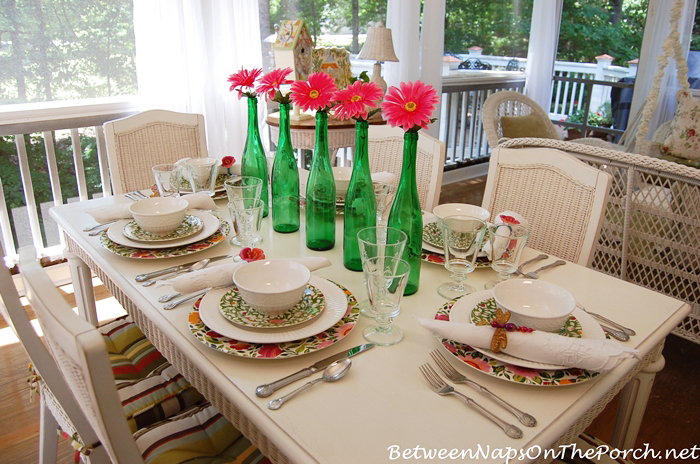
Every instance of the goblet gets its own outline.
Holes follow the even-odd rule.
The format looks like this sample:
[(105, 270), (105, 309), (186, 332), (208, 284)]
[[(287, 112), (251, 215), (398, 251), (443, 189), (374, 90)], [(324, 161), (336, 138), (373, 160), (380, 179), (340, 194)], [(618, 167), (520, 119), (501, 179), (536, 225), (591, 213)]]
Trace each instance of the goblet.
[(410, 269), (408, 262), (397, 257), (378, 256), (370, 258), (363, 262), (363, 268), (369, 300), (373, 310), (377, 315), (377, 324), (373, 324), (366, 327), (363, 332), (364, 338), (370, 342), (378, 345), (385, 346), (396, 344), (403, 339), (404, 333), (399, 327), (392, 325), (393, 319), (400, 311), (400, 302), (407, 282)]
[(154, 174), (157, 188), (161, 197), (172, 196), (179, 196), (179, 190), (181, 178), (181, 171), (179, 166), (172, 164), (162, 164), (151, 167)]
[(224, 183), (224, 187), (227, 193), (229, 203), (234, 203), (239, 206), (241, 206), (243, 200), (256, 199), (260, 199), (262, 188), (262, 180), (256, 177), (246, 176), (241, 176), (227, 179)]
[(511, 275), (517, 270), (519, 260), (526, 243), (529, 236), (529, 229), (521, 225), (501, 223), (497, 223), (488, 226), (491, 249), (491, 266), (498, 274), (498, 280), (494, 281), (490, 281), (485, 284), (485, 289), (490, 289), (494, 287), (499, 283), (509, 279)]
[(215, 192), (215, 185), (218, 172), (218, 168), (219, 160), (215, 158), (193, 158), (185, 161), (185, 165), (188, 172), (189, 180), (193, 193), (203, 192), (213, 196)]
[(388, 214), (391, 208), (396, 191), (395, 185), (379, 181), (374, 181), (373, 184), (377, 208), (376, 209), (376, 225), (381, 228), (386, 229), (386, 225), (388, 220)]
[[(401, 258), (407, 241), (407, 235), (402, 231), (398, 229), (377, 226), (363, 229), (358, 232), (358, 240), (361, 260), (363, 263), (370, 258), (379, 257), (396, 257)], [(357, 304), (361, 314), (372, 319), (376, 319), (376, 314), (372, 313), (372, 309), (368, 300), (363, 300)]]
[(476, 262), (487, 227), (485, 222), (475, 217), (460, 215), (454, 215), (443, 218), (440, 222), (443, 234), (443, 243), (445, 258), (445, 268), (451, 271), (452, 282), (448, 282), (441, 285), (437, 288), (438, 293), (445, 298), (452, 299), (475, 292), (475, 288), (464, 284), (468, 274), (474, 271), (476, 267)]
[(259, 199), (244, 199), (240, 203), (232, 202), (228, 203), (229, 211), (234, 225), (235, 235), (231, 240), (231, 244), (244, 247), (251, 247), (261, 242), (262, 238), (259, 233), (261, 222), (263, 216), (264, 202)]

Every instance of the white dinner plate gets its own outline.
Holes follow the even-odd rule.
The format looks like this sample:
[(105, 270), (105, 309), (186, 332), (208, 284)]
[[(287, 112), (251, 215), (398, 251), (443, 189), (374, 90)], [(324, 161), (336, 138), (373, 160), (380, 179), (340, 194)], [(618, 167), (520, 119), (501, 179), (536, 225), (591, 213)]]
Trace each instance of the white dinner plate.
[(308, 283), (319, 289), (325, 297), (325, 308), (320, 315), (302, 327), (295, 326), (288, 329), (275, 329), (270, 331), (250, 330), (233, 324), (222, 315), (219, 308), (220, 300), (231, 288), (223, 288), (210, 290), (200, 303), (199, 311), (202, 321), (212, 330), (222, 335), (241, 341), (251, 343), (280, 343), (298, 340), (323, 332), (338, 322), (346, 312), (348, 303), (344, 292), (337, 286), (328, 280), (312, 275)]
[(203, 229), (198, 233), (184, 238), (163, 242), (147, 242), (135, 241), (128, 238), (123, 234), (124, 226), (133, 219), (126, 219), (118, 221), (110, 226), (107, 230), (107, 237), (114, 242), (120, 245), (141, 249), (162, 249), (188, 245), (204, 239), (210, 236), (216, 232), (220, 225), (220, 220), (210, 213), (205, 211), (191, 210), (187, 214), (199, 217), (203, 223)]
[[(493, 290), (484, 290), (461, 297), (454, 305), (450, 313), (450, 321), (473, 324), (471, 314), (473, 309), (481, 302), (489, 299), (493, 297)], [(556, 365), (531, 361), (509, 355), (502, 352), (497, 354), (488, 349), (484, 349), (472, 346), (473, 349), (478, 351), (489, 357), (505, 363), (527, 368), (542, 370), (548, 370), (567, 369), (567, 366)], [(571, 314), (580, 322), (582, 333), (582, 338), (591, 339), (605, 339), (605, 335), (599, 324), (589, 315), (577, 307)]]

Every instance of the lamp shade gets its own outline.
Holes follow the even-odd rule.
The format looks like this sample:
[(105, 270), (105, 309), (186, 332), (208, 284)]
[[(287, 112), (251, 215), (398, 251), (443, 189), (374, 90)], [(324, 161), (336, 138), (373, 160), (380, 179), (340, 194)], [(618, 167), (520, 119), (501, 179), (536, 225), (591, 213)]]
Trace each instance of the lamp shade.
[(370, 27), (363, 47), (358, 56), (357, 59), (373, 60), (382, 62), (385, 61), (398, 62), (399, 60), (394, 51), (391, 30), (380, 25), (377, 27)]

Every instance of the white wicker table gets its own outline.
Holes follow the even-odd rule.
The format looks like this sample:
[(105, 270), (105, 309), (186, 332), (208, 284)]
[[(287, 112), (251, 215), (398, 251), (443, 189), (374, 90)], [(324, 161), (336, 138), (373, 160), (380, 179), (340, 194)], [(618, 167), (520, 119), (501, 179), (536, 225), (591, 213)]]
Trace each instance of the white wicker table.
[[(187, 328), (187, 317), (192, 305), (184, 304), (171, 311), (164, 311), (156, 299), (168, 290), (142, 286), (133, 280), (137, 274), (201, 258), (236, 252), (227, 242), (194, 255), (164, 260), (147, 260), (118, 257), (100, 246), (98, 237), (89, 237), (81, 230), (94, 222), (84, 208), (130, 201), (120, 196), (54, 207), (50, 212), (64, 231), (77, 293), (90, 289), (89, 269), (96, 273), (150, 339), (175, 366), (273, 461), (303, 463), (389, 463), (391, 446), (401, 452), (415, 448), (477, 451), (478, 445), (492, 450), (548, 448), (554, 444), (569, 444), (635, 374), (655, 357), (667, 334), (690, 312), (688, 304), (571, 263), (543, 274), (541, 278), (566, 287), (585, 306), (635, 328), (639, 334), (628, 343), (641, 351), (645, 361), (627, 360), (611, 372), (576, 385), (556, 387), (531, 387), (504, 381), (464, 367), (460, 370), (519, 408), (535, 415), (539, 424), (534, 428), (522, 427), (525, 437), (517, 441), (506, 437), (502, 431), (454, 398), (442, 398), (430, 391), (417, 366), (430, 360), (428, 353), (441, 344), (412, 318), (413, 314), (431, 318), (444, 302), (434, 289), (450, 277), (443, 267), (425, 262), (422, 266), (420, 291), (402, 302), (402, 312), (394, 322), (407, 333), (402, 343), (388, 348), (378, 347), (355, 358), (349, 374), (338, 383), (322, 385), (298, 397), (276, 412), (267, 409), (268, 400), (255, 397), (255, 386), (286, 376), (331, 354), (363, 343), (362, 330), (369, 321), (361, 319), (356, 328), (338, 344), (316, 353), (283, 360), (246, 359), (217, 352), (196, 341)], [(311, 252), (303, 244), (304, 231), (283, 235), (271, 231), (269, 218), (263, 220), (263, 248), (268, 257), (326, 256), (334, 265), (314, 273), (344, 285), (360, 299), (365, 298), (362, 274), (346, 270), (342, 265), (342, 217), (338, 218), (336, 248), (324, 253)], [(516, 419), (476, 392), (462, 385), (458, 388), (504, 418), (517, 424)], [(490, 268), (471, 273), (469, 283), (478, 288), (494, 276)], [(83, 298), (81, 304), (90, 313), (91, 298)], [(483, 462), (505, 462), (504, 457), (492, 456)], [(220, 203), (222, 216), (228, 217), (225, 206)], [(537, 461), (534, 450), (531, 458), (521, 462)], [(288, 393), (293, 387), (285, 387), (279, 394)], [(525, 260), (536, 251), (527, 250)]]

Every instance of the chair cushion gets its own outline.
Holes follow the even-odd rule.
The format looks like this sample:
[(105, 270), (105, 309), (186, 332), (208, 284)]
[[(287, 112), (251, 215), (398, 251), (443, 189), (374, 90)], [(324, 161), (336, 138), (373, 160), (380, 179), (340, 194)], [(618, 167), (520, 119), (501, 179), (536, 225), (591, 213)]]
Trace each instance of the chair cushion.
[(686, 90), (680, 90), (677, 95), (678, 101), (678, 105), (670, 128), (670, 132), (661, 145), (661, 151), (662, 155), (666, 155), (693, 160), (700, 160), (700, 99), (693, 98), (690, 92)]
[(115, 380), (127, 421), (133, 432), (179, 413), (201, 401), (203, 397), (158, 351), (131, 320), (127, 318), (121, 318), (100, 326), (100, 330), (106, 343)]
[(543, 122), (537, 114), (533, 113), (525, 116), (501, 116), (500, 123), (503, 137), (510, 138), (530, 137), (537, 138), (552, 138)]

